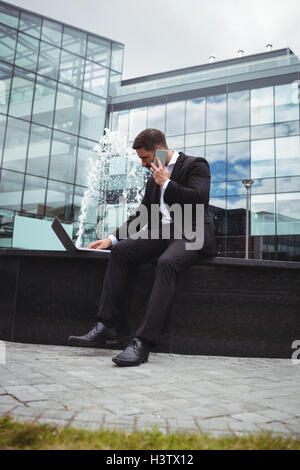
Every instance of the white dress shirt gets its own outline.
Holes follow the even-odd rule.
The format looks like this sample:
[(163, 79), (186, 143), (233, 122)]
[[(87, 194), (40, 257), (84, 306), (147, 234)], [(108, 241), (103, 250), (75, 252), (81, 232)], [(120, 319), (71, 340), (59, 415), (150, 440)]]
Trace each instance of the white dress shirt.
[[(166, 188), (170, 181), (170, 177), (161, 187), (160, 185), (160, 211), (162, 214), (162, 224), (168, 224), (172, 222), (172, 220), (164, 202), (164, 193)], [(179, 153), (175, 150), (166, 168), (168, 169), (170, 176), (177, 160), (179, 155)], [(117, 238), (113, 235), (109, 235), (109, 237), (112, 241), (112, 245), (116, 244), (118, 242)]]

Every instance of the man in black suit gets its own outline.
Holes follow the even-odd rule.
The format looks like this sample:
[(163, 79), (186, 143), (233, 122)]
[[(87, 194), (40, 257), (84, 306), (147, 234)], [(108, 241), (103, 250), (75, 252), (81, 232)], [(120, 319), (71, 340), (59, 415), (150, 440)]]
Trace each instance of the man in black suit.
[[(163, 133), (156, 129), (146, 129), (136, 137), (133, 146), (144, 167), (148, 168), (152, 173), (147, 182), (144, 196), (141, 204), (147, 210), (148, 216), (146, 229), (138, 226), (140, 236), (138, 238), (129, 233), (130, 224), (141, 215), (141, 206), (137, 210), (126, 222), (107, 238), (92, 243), (87, 247), (101, 250), (111, 247), (111, 253), (103, 285), (98, 314), (97, 323), (86, 335), (69, 337), (70, 343), (81, 346), (100, 346), (105, 342), (117, 338), (116, 321), (119, 309), (126, 295), (129, 275), (136, 266), (158, 257), (155, 279), (144, 318), (134, 337), (124, 351), (112, 359), (117, 365), (124, 366), (138, 365), (148, 360), (150, 347), (157, 343), (175, 292), (177, 275), (201, 258), (216, 255), (216, 247), (208, 211), (210, 184), (210, 172), (208, 163), (204, 158), (187, 156), (183, 153), (169, 150)], [(187, 248), (187, 240), (183, 225), (176, 223), (167, 207), (171, 208), (175, 203), (183, 210), (183, 222), (185, 209), (188, 205), (191, 211), (191, 224), (193, 231), (198, 230), (196, 216), (197, 206), (204, 206), (204, 240), (200, 247)], [(154, 159), (156, 149), (167, 149), (166, 165), (162, 166), (160, 160), (155, 166)], [(159, 217), (155, 226), (151, 217), (151, 208), (159, 204)], [(126, 238), (120, 239), (125, 230)]]

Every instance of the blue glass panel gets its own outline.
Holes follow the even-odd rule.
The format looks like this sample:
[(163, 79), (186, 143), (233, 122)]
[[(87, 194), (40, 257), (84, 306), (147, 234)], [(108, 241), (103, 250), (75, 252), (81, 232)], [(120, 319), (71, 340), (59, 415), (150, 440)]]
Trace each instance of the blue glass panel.
[(25, 178), (24, 194), (23, 199), (22, 210), (29, 213), (33, 214), (44, 215), (45, 205), (45, 199), (47, 179), (34, 176), (26, 175)]
[(185, 118), (185, 101), (167, 103), (167, 107), (166, 128), (166, 135), (168, 136), (175, 135), (179, 135), (184, 133)]
[(74, 134), (78, 134), (80, 112), (81, 102), (81, 96), (82, 92), (74, 88), (64, 85), (58, 84), (57, 96), (55, 113), (54, 126), (56, 128)]
[(42, 28), (42, 32), (41, 39), (57, 46), (61, 46), (62, 36), (62, 27), (60, 24), (47, 20), (43, 20)]
[(6, 126), (6, 116), (0, 115), (0, 165), (1, 167), (2, 154), (4, 142), (4, 138)]
[(38, 63), (37, 70), (38, 73), (46, 76), (55, 80), (58, 78), (59, 67), (60, 49), (52, 45), (48, 44), (44, 42), (40, 42), (40, 50)]
[(228, 142), (235, 142), (249, 140), (250, 138), (250, 128), (248, 127), (244, 127), (240, 128), (228, 129), (228, 135), (227, 133)]
[(214, 131), (208, 132), (206, 134), (206, 145), (210, 145), (214, 144), (225, 143), (226, 141), (226, 130), (222, 130), (218, 131)]
[(284, 192), (300, 192), (300, 176), (294, 176), (296, 177), (276, 178), (276, 191), (277, 193)]
[(161, 130), (162, 132), (166, 132), (165, 131), (166, 107), (165, 104), (158, 104), (160, 105), (150, 106), (148, 107), (147, 126), (147, 128), (153, 128)]
[(64, 27), (63, 36), (63, 42), (62, 47), (67, 50), (83, 57), (85, 57), (86, 52), (86, 48), (87, 34), (81, 31), (66, 26)]
[(267, 139), (263, 140), (251, 141), (251, 179), (259, 178), (274, 177), (274, 170), (275, 172), (274, 163), (274, 139)]
[(185, 147), (185, 151), (184, 151), (186, 155), (192, 156), (205, 157), (205, 148), (204, 146), (200, 146), (198, 147)]
[(123, 64), (124, 46), (116, 43), (112, 43), (112, 50), (111, 55), (112, 53), (111, 60), (111, 68), (116, 71), (121, 72), (122, 72), (123, 66)]
[(282, 137), (292, 135), (298, 135), (299, 133), (299, 119), (298, 121), (294, 121), (278, 123), (275, 123), (275, 136), (278, 137)]
[(225, 143), (220, 145), (206, 146), (206, 158), (210, 166), (211, 176), (212, 181), (222, 181), (226, 179), (226, 147)]
[(206, 130), (226, 129), (226, 108), (227, 110), (226, 101), (226, 94), (222, 94), (218, 95), (212, 96), (207, 97), (207, 117)]
[(147, 110), (147, 108), (139, 108), (135, 109), (131, 109), (130, 111), (129, 126), (129, 140), (134, 140), (137, 135), (146, 128)]
[(26, 171), (27, 173), (44, 177), (48, 177), (48, 170), (50, 150), (51, 140), (51, 136), (52, 132), (50, 129), (32, 124), (29, 142), (28, 159)]
[(16, 8), (11, 8), (7, 6), (2, 4), (1, 6), (0, 4), (0, 22), (14, 28), (18, 28), (19, 20), (19, 10), (15, 9)]
[(88, 38), (87, 53), (87, 59), (104, 65), (109, 66), (110, 57), (111, 43), (105, 40), (89, 34)]
[(300, 234), (300, 192), (291, 192), (289, 193), (277, 194), (277, 235)]
[(240, 179), (238, 180), (247, 179), (250, 177), (250, 147), (249, 142), (240, 142), (236, 143), (232, 143), (228, 144), (228, 157), (227, 176), (229, 180)]
[(205, 98), (194, 98), (196, 99), (187, 100), (186, 105), (186, 133), (190, 133), (201, 132), (205, 131)]
[(276, 86), (275, 87), (275, 118), (276, 122), (298, 120), (299, 118), (299, 102), (297, 88), (296, 90), (292, 83)]
[(23, 12), (21, 12), (21, 15), (19, 29), (23, 32), (31, 35), (37, 38), (40, 38), (41, 30), (41, 25), (42, 21), (40, 17)]
[(186, 147), (203, 146), (204, 146), (205, 142), (205, 133), (197, 133), (195, 134), (186, 134), (185, 141), (185, 143)]
[(84, 92), (83, 94), (83, 98), (81, 114), (80, 136), (85, 137), (92, 140), (98, 141), (103, 134), (106, 114), (106, 100)]
[(263, 124), (265, 125), (252, 126), (251, 129), (251, 139), (254, 140), (262, 139), (267, 138), (274, 138), (274, 124)]
[(15, 65), (24, 68), (33, 72), (35, 72), (37, 67), (37, 61), (38, 55), (39, 43), (38, 39), (36, 39), (20, 32), (19, 32), (17, 44), (16, 54), (15, 61)]
[(51, 127), (53, 126), (54, 109), (55, 103), (56, 86), (56, 82), (49, 79), (37, 76), (34, 98), (34, 103), (33, 108), (32, 121), (33, 121), (39, 124), (44, 125)]
[(249, 108), (250, 106), (249, 91), (248, 90), (244, 91), (233, 92), (228, 94), (228, 128), (235, 127), (249, 126), (250, 112)]
[(276, 176), (293, 176), (300, 175), (300, 145), (299, 136), (292, 136), (288, 137), (276, 138)]
[(86, 60), (84, 80), (84, 89), (89, 92), (103, 97), (107, 97), (108, 77), (108, 70), (100, 65), (90, 61)]
[(80, 57), (65, 51), (62, 51), (61, 56), (59, 74), (59, 81), (66, 83), (70, 85), (78, 88), (82, 88), (83, 84), (84, 64), (84, 58)]
[(27, 72), (20, 69), (15, 68), (13, 78), (11, 95), (9, 109), (9, 114), (16, 117), (20, 117), (29, 121), (31, 117), (31, 112), (33, 96), (35, 76), (33, 73)]
[(262, 88), (256, 89), (251, 90), (251, 125), (255, 125), (274, 122), (273, 97), (273, 87), (266, 87)]
[(61, 221), (73, 221), (73, 210), (72, 206), (73, 194), (74, 186), (63, 182), (49, 180), (48, 185), (46, 199), (46, 208), (45, 215), (51, 217), (57, 216)]
[(0, 55), (1, 59), (7, 62), (13, 63), (14, 61), (15, 52), (17, 36), (17, 32), (14, 30), (10, 28), (0, 24)]
[(117, 131), (121, 134), (125, 136), (127, 139), (128, 135), (129, 117), (129, 110), (124, 110), (126, 111), (118, 111), (111, 114), (111, 127), (112, 131)]
[(0, 112), (6, 114), (8, 109), (8, 104), (10, 88), (11, 84), (12, 72), (12, 66), (4, 64), (5, 63), (0, 62)]
[(29, 128), (29, 123), (27, 122), (11, 118), (8, 118), (7, 128), (3, 160), (3, 167), (7, 169), (18, 170), (16, 171), (24, 172), (25, 168), (27, 148), (28, 144)]
[(64, 181), (70, 183), (74, 183), (76, 161), (77, 143), (77, 137), (63, 133), (64, 132), (54, 131), (53, 133), (51, 153), (50, 167), (49, 178), (57, 180)]
[(0, 186), (0, 207), (3, 209), (16, 210), (20, 210), (21, 206), (22, 193), (23, 189), (24, 175), (13, 171), (9, 171), (2, 169), (1, 175)]
[(275, 194), (265, 194), (263, 195), (251, 195), (251, 235), (275, 235)]
[(75, 183), (83, 186), (87, 186), (88, 172), (90, 168), (90, 160), (95, 162), (98, 157), (96, 153), (94, 152), (95, 142), (80, 138), (78, 142), (78, 152), (76, 172), (76, 178)]

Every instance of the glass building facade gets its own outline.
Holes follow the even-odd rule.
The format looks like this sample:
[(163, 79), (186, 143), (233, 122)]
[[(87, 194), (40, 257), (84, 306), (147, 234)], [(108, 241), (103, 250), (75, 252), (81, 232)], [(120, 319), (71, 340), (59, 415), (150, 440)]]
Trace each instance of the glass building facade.
[[(130, 145), (137, 134), (146, 127), (158, 128), (166, 133), (169, 148), (183, 151), (190, 156), (204, 156), (210, 164), (212, 181), (211, 188), (210, 210), (220, 256), (244, 257), (245, 253), (246, 195), (242, 180), (252, 178), (253, 182), (250, 199), (250, 257), (257, 258), (300, 260), (300, 159), (299, 104), (300, 63), (298, 58), (289, 48), (266, 52), (164, 73), (122, 81), (123, 45), (119, 43), (0, 2), (0, 128), (1, 148), (0, 191), (0, 246), (11, 247), (14, 218), (16, 214), (51, 220), (56, 215), (63, 221), (76, 225), (82, 199), (86, 186), (88, 157), (94, 157), (93, 148), (102, 134), (105, 126), (124, 133)], [(124, 174), (127, 168), (120, 157), (115, 162), (107, 201), (113, 205), (114, 197), (122, 190), (122, 178), (113, 178)], [(96, 221), (91, 221), (91, 234), (95, 227)]]

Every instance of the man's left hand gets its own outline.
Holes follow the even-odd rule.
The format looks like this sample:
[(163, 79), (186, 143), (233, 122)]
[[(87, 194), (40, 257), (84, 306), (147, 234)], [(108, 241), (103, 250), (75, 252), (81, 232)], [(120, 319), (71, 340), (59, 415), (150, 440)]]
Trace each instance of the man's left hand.
[(161, 162), (159, 158), (157, 158), (158, 166), (156, 166), (152, 161), (151, 165), (151, 169), (154, 179), (159, 186), (161, 186), (169, 179), (170, 175), (168, 170), (166, 167), (162, 167), (162, 166)]

